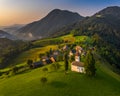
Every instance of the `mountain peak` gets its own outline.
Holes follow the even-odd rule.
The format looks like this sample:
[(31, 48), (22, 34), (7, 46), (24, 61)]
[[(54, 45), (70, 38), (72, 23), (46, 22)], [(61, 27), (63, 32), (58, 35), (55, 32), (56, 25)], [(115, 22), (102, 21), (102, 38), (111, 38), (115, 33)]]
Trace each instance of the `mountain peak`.
[(109, 9), (107, 8), (111, 9), (118, 9), (119, 8), (120, 10), (120, 7), (118, 6), (110, 6), (108, 7), (106, 8)]
[[(68, 15), (75, 14), (73, 15), (80, 16), (77, 12), (73, 12), (71, 11), (58, 9), (55, 9), (51, 11), (48, 15), (52, 15), (51, 14), (55, 16), (55, 14), (58, 15), (63, 14), (61, 15), (66, 15), (64, 14)], [(81, 17), (82, 17), (82, 16), (81, 15)]]
[(104, 9), (97, 13), (98, 14), (109, 15), (118, 16), (116, 17), (120, 16), (120, 7), (118, 6), (111, 6), (109, 7), (108, 7)]
[(60, 9), (53, 9), (52, 12), (59, 12), (63, 10)]
[(71, 25), (77, 22), (82, 20), (84, 18), (77, 13), (65, 10), (55, 9), (53, 10), (46, 16), (42, 19), (38, 21), (31, 23), (16, 31), (18, 32), (15, 32), (19, 34), (16, 34), (20, 36), (19, 33), (22, 34), (21, 37), (22, 38), (26, 38), (31, 39), (31, 37), (29, 37), (29, 34), (31, 34), (34, 36), (32, 37), (38, 38), (42, 38), (51, 36), (51, 34), (54, 34), (61, 29), (69, 25)]

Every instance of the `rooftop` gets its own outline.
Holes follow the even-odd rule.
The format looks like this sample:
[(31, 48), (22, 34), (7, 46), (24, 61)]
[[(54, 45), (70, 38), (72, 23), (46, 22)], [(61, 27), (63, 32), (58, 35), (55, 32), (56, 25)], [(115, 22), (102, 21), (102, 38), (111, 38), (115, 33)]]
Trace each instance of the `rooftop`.
[(73, 61), (72, 64), (73, 65), (81, 67), (84, 67), (84, 63), (82, 62)]

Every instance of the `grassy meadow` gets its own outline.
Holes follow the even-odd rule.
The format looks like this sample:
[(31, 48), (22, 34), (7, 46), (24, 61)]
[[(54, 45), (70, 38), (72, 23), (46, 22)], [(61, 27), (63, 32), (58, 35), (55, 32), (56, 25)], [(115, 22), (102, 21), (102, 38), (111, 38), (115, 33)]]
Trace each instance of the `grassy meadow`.
[[(51, 64), (40, 68), (29, 70), (26, 71), (22, 73), (9, 77), (5, 76), (7, 77), (0, 79), (0, 96), (120, 96), (120, 76), (115, 73), (112, 71), (110, 69), (107, 65), (107, 62), (102, 61), (102, 57), (100, 57), (98, 56), (96, 64), (97, 69), (97, 73), (95, 78), (91, 78), (87, 77), (83, 74), (78, 73), (70, 71), (70, 62), (69, 65), (69, 70), (67, 74), (65, 74), (64, 67), (64, 62), (59, 62), (60, 66), (61, 65), (60, 69), (56, 70), (56, 71), (51, 69)], [(24, 65), (28, 59), (36, 60), (40, 60), (39, 59), (38, 55), (41, 53), (44, 53), (50, 49), (50, 48), (55, 49), (59, 46), (55, 45), (49, 45), (42, 47), (33, 48), (29, 50), (22, 53), (12, 60), (11, 59), (11, 64), (13, 65), (20, 66)], [(72, 35), (68, 35), (60, 37), (56, 40), (67, 40), (72, 39), (71, 44), (74, 39), (77, 42), (82, 41), (80, 42), (85, 42), (89, 41), (88, 43), (90, 43), (90, 39), (89, 37), (83, 36), (72, 37)], [(36, 45), (42, 44), (40, 43), (44, 41), (46, 42), (50, 40), (51, 39), (46, 39), (42, 41), (38, 41), (32, 42)], [(41, 81), (42, 76), (47, 78), (47, 81), (44, 85)], [(43, 68), (48, 68), (48, 71), (46, 72), (43, 71)], [(2, 70), (2, 71), (9, 70), (9, 66), (8, 68)], [(55, 40), (57, 39), (55, 37), (53, 40)]]
[[(0, 96), (34, 96), (32, 95), (38, 96), (42, 95), (43, 96), (120, 96), (120, 76), (119, 78), (112, 74), (111, 76), (111, 74), (112, 72), (106, 68), (104, 66), (104, 69), (101, 69), (102, 65), (100, 65), (100, 62), (97, 66), (97, 74), (95, 78), (89, 78), (82, 74), (77, 73), (75, 72), (71, 72), (70, 69), (68, 74), (65, 74), (64, 69), (64, 63), (62, 62), (59, 63), (62, 65), (60, 69), (56, 71), (52, 71), (50, 68), (51, 65), (48, 65), (41, 68), (38, 68), (34, 70), (28, 71), (25, 73), (14, 76), (13, 76), (9, 78), (0, 79)], [(47, 83), (43, 84), (40, 82), (40, 78), (43, 77), (47, 77), (48, 80)], [(48, 68), (48, 72), (43, 72), (42, 68), (46, 67)], [(116, 77), (117, 79), (113, 78)]]

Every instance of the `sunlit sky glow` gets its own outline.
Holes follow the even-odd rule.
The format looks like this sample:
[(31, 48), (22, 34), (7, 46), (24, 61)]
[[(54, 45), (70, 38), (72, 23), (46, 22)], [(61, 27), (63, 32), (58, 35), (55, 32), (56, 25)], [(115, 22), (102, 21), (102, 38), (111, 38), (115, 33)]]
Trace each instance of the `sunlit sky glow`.
[(98, 11), (106, 7), (111, 6), (120, 6), (120, 0), (0, 0), (0, 26), (4, 26), (16, 24), (24, 24), (32, 22), (38, 20), (42, 18), (46, 15), (52, 10), (57, 8), (58, 9), (68, 10), (72, 11), (77, 12), (81, 15), (84, 16), (90, 16), (94, 14)]

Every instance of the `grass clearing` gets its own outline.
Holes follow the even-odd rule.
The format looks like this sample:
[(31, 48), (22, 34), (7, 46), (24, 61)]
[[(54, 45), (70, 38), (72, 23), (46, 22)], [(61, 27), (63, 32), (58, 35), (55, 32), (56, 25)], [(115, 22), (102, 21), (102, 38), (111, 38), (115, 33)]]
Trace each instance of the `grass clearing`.
[[(50, 65), (44, 66), (46, 67), (50, 70), (47, 73), (42, 70), (44, 67), (33, 70), (26, 73), (21, 74), (5, 79), (0, 79), (0, 96), (39, 96), (41, 95), (46, 96), (89, 96), (119, 96), (120, 92), (120, 81), (117, 80), (111, 76), (107, 73), (106, 73), (99, 67), (97, 71), (97, 75), (96, 78), (89, 78), (82, 74), (81, 74), (74, 72), (68, 71), (70, 72), (66, 75), (65, 76), (64, 69), (64, 64), (61, 62), (60, 64), (62, 65), (61, 69), (57, 71), (51, 71), (50, 69)], [(45, 77), (47, 77), (48, 81), (47, 83), (43, 85), (40, 81), (40, 78), (44, 76)], [(105, 68), (104, 70), (106, 70)]]

